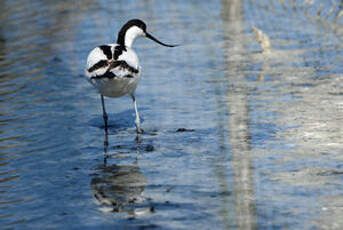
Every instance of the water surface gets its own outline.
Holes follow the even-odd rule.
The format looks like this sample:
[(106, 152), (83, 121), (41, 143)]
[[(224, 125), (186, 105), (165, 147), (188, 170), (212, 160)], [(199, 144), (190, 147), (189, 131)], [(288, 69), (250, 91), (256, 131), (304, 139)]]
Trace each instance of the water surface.
[[(209, 2), (189, 1), (158, 2), (154, 1), (84, 1), (80, 2), (28, 1), (3, 1), (0, 8), (0, 225), (2, 229), (336, 229), (342, 229), (342, 136), (343, 132), (342, 39), (340, 1), (329, 1), (324, 4), (314, 1), (213, 1)], [(136, 41), (135, 47), (143, 69), (142, 79), (136, 93), (145, 132), (138, 141), (135, 133), (133, 105), (130, 98), (106, 99), (110, 127), (108, 136), (104, 133), (100, 97), (84, 77), (84, 68), (88, 52), (97, 45), (114, 42), (121, 25), (131, 18), (140, 18), (147, 22), (149, 31), (163, 42), (170, 43), (183, 43), (181, 47), (169, 49), (143, 39)], [(263, 52), (253, 31), (252, 25), (267, 34), (272, 44), (270, 52)]]

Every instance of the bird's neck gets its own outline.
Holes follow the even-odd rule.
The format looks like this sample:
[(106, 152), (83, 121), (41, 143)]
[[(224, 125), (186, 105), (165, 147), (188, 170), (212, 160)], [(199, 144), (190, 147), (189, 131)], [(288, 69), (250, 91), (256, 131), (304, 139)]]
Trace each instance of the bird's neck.
[(127, 29), (126, 28), (122, 28), (118, 34), (117, 44), (122, 45), (131, 48), (136, 38), (140, 36), (140, 32), (136, 27), (132, 27)]

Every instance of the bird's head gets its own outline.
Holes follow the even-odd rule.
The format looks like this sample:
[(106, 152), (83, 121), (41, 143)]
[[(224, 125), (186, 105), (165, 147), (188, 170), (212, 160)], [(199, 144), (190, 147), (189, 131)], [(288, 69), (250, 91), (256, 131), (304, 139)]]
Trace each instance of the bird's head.
[(171, 45), (163, 43), (154, 37), (149, 33), (146, 30), (146, 24), (141, 20), (137, 19), (133, 19), (129, 21), (128, 21), (121, 29), (118, 35), (117, 43), (124, 46), (131, 47), (135, 39), (139, 37), (145, 37), (150, 39), (161, 45), (168, 47), (174, 47), (178, 45)]

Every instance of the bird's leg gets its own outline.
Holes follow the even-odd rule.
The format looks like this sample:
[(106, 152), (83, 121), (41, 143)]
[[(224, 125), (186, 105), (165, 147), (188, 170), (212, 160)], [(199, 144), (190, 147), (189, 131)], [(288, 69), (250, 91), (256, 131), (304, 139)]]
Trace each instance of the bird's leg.
[(108, 140), (108, 134), (106, 130), (105, 134), (104, 147), (104, 167), (106, 167), (107, 163), (107, 157), (108, 159), (107, 151), (109, 143)]
[(132, 93), (131, 97), (133, 101), (135, 110), (136, 120), (135, 118), (135, 123), (137, 131), (138, 134), (142, 134), (143, 132), (143, 131), (140, 126), (140, 119), (137, 107), (135, 96)]
[(105, 131), (107, 135), (108, 123), (107, 125), (108, 118), (105, 108), (104, 98), (102, 94), (101, 96), (102, 107), (103, 113), (103, 117), (105, 125)]

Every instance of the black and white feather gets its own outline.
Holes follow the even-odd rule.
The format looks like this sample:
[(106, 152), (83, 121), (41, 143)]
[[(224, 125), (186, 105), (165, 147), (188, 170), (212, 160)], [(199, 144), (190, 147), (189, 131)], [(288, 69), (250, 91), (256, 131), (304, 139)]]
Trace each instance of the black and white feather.
[(88, 79), (103, 96), (112, 97), (119, 97), (128, 94), (134, 94), (134, 92), (140, 79), (140, 75), (141, 69), (138, 58), (134, 51), (130, 47), (126, 47), (118, 44), (108, 44), (106, 45), (98, 46), (90, 52), (87, 60), (86, 75)]

